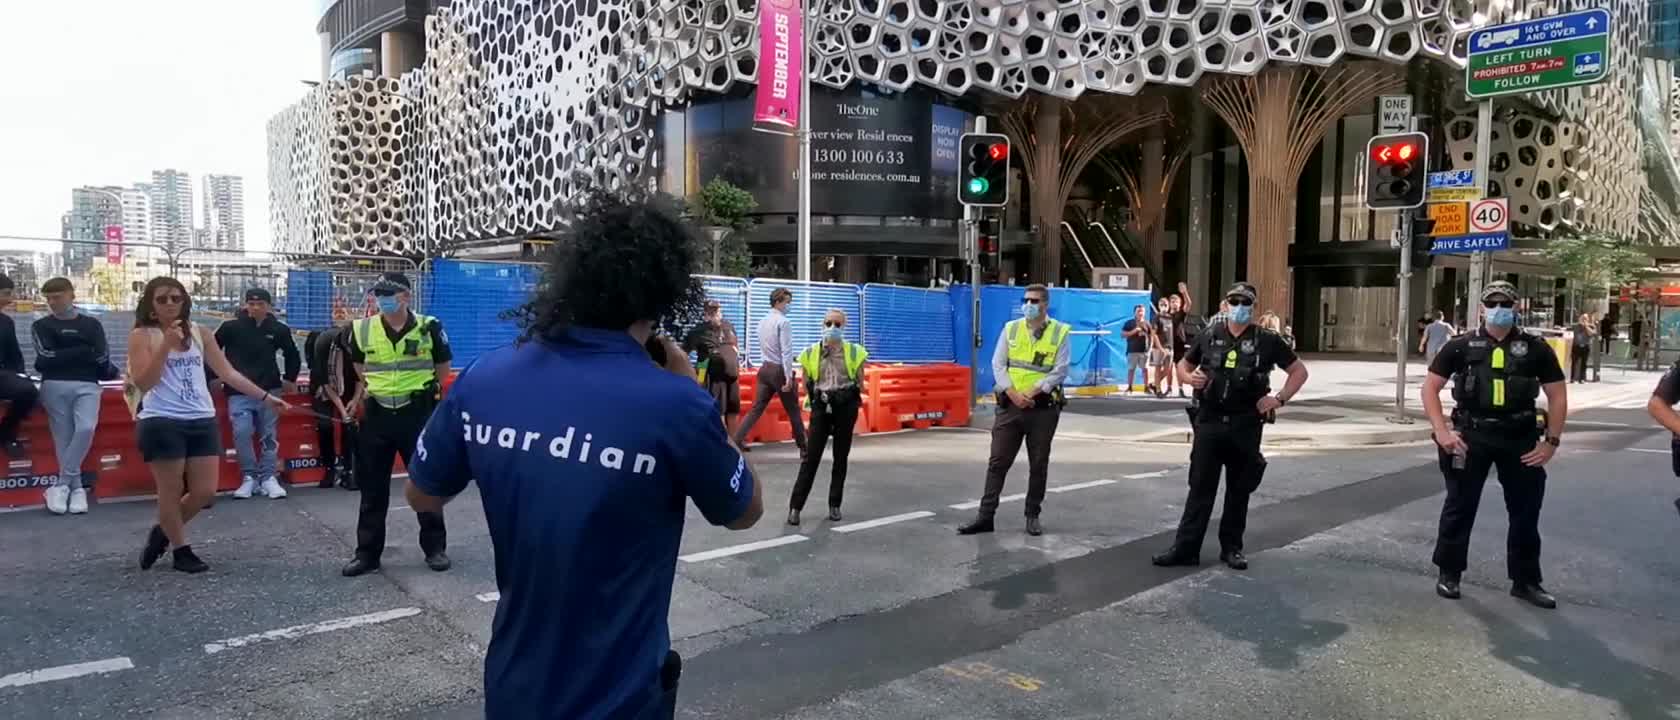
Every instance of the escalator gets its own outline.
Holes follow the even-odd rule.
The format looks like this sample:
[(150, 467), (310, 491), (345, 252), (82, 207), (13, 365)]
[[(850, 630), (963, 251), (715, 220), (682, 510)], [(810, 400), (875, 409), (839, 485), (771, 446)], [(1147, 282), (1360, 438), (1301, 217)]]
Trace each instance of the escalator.
[(1121, 228), (1109, 228), (1077, 208), (1068, 208), (1066, 221), (1062, 222), (1063, 266), (1070, 283), (1081, 282), (1083, 287), (1089, 287), (1093, 267), (1143, 268), (1146, 282), (1155, 287), (1163, 287), (1164, 283), (1158, 269), (1149, 266), (1141, 243)]

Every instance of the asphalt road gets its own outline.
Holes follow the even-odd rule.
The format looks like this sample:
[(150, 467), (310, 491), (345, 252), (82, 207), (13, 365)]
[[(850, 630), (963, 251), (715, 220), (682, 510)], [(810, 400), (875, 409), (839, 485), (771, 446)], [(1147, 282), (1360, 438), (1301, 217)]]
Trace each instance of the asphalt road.
[[(1680, 532), (1665, 436), (1616, 424), (1647, 424), (1638, 411), (1582, 412), (1554, 464), (1543, 522), (1548, 583), (1563, 605), (1550, 613), (1516, 603), (1503, 580), (1503, 508), (1492, 482), (1482, 504), (1463, 601), (1436, 599), (1429, 557), (1442, 490), (1430, 447), (1276, 452), (1250, 521), (1248, 573), (1214, 567), (1211, 537), (1200, 570), (1160, 570), (1147, 563), (1176, 521), (1184, 491), (1184, 448), (1066, 439), (1058, 441), (1042, 538), (1020, 533), (1020, 501), (1004, 504), (997, 534), (961, 538), (953, 532), (980, 491), (987, 435), (969, 431), (936, 431), (859, 439), (854, 451), (844, 522), (782, 526), (795, 460), (791, 447), (762, 448), (751, 455), (770, 484), (765, 521), (743, 533), (709, 528), (691, 511), (672, 611), (674, 646), (687, 657), (679, 717), (770, 719), (1116, 718), (1680, 718)], [(221, 499), (191, 530), (212, 571), (198, 577), (132, 566), (151, 511), (147, 503), (106, 504), (83, 517), (55, 517), (36, 511), (0, 515), (0, 718), (466, 718), (479, 716), (481, 658), (495, 601), (491, 555), (476, 499), (466, 496), (450, 507), (452, 571), (432, 574), (421, 565), (412, 514), (394, 509), (385, 572), (352, 580), (337, 576), (353, 536), (355, 497), (339, 490), (299, 489), (284, 501)], [(1006, 493), (1024, 492), (1024, 465), (1018, 465)]]

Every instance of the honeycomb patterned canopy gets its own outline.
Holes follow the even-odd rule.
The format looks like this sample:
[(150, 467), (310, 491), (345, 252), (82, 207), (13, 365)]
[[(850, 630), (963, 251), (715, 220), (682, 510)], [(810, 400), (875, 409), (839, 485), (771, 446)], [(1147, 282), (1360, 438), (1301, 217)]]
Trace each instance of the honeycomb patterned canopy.
[[(586, 183), (622, 188), (652, 183), (653, 115), (697, 92), (723, 92), (757, 79), (757, 0), (458, 0), (427, 19), (425, 65), (399, 80), (360, 78), (326, 84), (269, 123), (272, 220), (279, 246), (316, 252), (431, 252), (441, 244), (524, 235), (557, 227), (560, 207)], [(811, 0), (807, 24), (813, 82), (840, 89), (862, 81), (893, 90), (919, 85), (952, 94), (983, 93), (1014, 98), (1030, 92), (1074, 98), (1088, 92), (1135, 94), (1147, 84), (1193, 86), (1205, 73), (1254, 74), (1270, 63), (1330, 65), (1352, 55), (1395, 62), (1434, 61), (1462, 67), (1469, 31), (1481, 25), (1599, 6), (1571, 0), (1545, 0), (1524, 5), (1500, 0)], [(1644, 181), (1639, 171), (1639, 137), (1630, 118), (1639, 77), (1637, 51), (1648, 13), (1644, 0), (1609, 0), (1616, 23), (1610, 79), (1600, 85), (1536, 93), (1528, 97), (1557, 120), (1524, 110), (1501, 117), (1492, 156), (1494, 194), (1510, 197), (1514, 221), (1538, 232), (1581, 223), (1606, 232), (1633, 233)], [(1447, 118), (1454, 167), (1473, 165), (1473, 110)]]

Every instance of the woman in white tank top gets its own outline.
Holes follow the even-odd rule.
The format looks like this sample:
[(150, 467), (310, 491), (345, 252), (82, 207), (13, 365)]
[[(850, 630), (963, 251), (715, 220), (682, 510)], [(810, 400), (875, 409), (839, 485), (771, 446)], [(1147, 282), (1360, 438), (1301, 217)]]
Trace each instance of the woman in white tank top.
[(144, 395), (138, 399), (137, 443), (156, 483), (159, 522), (150, 529), (140, 560), (141, 569), (149, 569), (170, 545), (174, 547), (173, 567), (191, 574), (209, 569), (193, 552), (184, 533), (185, 524), (206, 505), (216, 489), (221, 445), (215, 407), (206, 383), (206, 365), (230, 386), (251, 397), (262, 397), (283, 410), (291, 406), (250, 381), (231, 366), (212, 334), (193, 324), (190, 317), (191, 301), (183, 285), (172, 277), (157, 277), (147, 283), (140, 298), (128, 344), (130, 403), (136, 391)]

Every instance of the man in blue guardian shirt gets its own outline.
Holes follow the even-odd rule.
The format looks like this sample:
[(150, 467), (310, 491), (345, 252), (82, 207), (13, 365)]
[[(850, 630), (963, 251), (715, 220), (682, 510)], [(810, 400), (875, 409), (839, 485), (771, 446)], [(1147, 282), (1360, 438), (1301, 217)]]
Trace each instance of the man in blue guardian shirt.
[(762, 492), (751, 468), (725, 431), (712, 397), (700, 386), (686, 355), (668, 337), (653, 334), (656, 320), (671, 326), (691, 325), (700, 315), (705, 294), (689, 270), (695, 262), (691, 230), (669, 209), (647, 202), (594, 194), (581, 205), (566, 235), (556, 242), (535, 299), (517, 312), (526, 333), (520, 343), (484, 354), (456, 380), (422, 433), (409, 473), (408, 501), (418, 511), (441, 511), (443, 503), (476, 480), (492, 540), (500, 599), (485, 664), (486, 716), (492, 720), (536, 718), (575, 720), (637, 720), (672, 717), (680, 660), (669, 649), (668, 614), (687, 498), (709, 522), (738, 530), (750, 527), (762, 516)]

